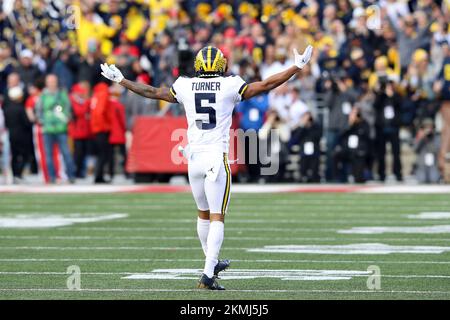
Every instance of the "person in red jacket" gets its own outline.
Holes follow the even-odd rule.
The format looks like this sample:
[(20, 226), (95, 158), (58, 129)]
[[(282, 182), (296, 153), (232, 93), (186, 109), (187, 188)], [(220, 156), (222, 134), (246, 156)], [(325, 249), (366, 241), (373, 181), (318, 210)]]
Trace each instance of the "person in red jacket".
[(104, 178), (104, 173), (105, 165), (108, 164), (111, 153), (110, 148), (109, 137), (111, 129), (111, 113), (109, 107), (109, 89), (108, 84), (101, 82), (94, 87), (93, 94), (90, 105), (91, 119), (90, 123), (91, 130), (94, 136), (95, 145), (97, 150), (97, 156), (95, 172), (95, 183), (108, 183)]
[[(47, 161), (45, 152), (44, 139), (43, 135), (42, 128), (36, 121), (35, 106), (45, 85), (45, 84), (42, 78), (37, 78), (33, 84), (29, 86), (28, 91), (28, 98), (26, 99), (25, 106), (26, 112), (29, 119), (34, 125), (33, 135), (35, 144), (35, 153), (37, 157), (39, 168), (43, 174), (43, 178), (46, 183), (50, 183), (50, 178), (47, 165)], [(58, 147), (54, 146), (53, 161), (55, 167), (55, 171), (59, 174), (60, 166), (58, 156)]]
[(88, 149), (88, 144), (92, 137), (90, 125), (90, 98), (89, 96), (90, 86), (88, 82), (81, 82), (74, 85), (71, 90), (69, 98), (72, 106), (72, 120), (69, 124), (69, 136), (74, 140), (74, 157), (76, 169), (75, 173), (77, 178), (84, 178), (86, 175), (86, 160)]
[(111, 115), (111, 129), (109, 138), (109, 142), (111, 146), (110, 169), (109, 167), (111, 178), (114, 176), (115, 159), (114, 155), (117, 148), (122, 158), (121, 165), (123, 169), (124, 174), (126, 175), (125, 164), (126, 166), (126, 145), (125, 147), (126, 139), (125, 135), (126, 133), (126, 124), (125, 107), (119, 100), (123, 90), (121, 86), (114, 83), (110, 88), (109, 108)]

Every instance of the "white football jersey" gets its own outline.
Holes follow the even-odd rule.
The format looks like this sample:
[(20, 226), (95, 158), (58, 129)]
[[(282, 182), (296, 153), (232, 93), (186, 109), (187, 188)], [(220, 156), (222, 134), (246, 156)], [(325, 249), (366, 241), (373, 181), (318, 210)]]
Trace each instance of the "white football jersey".
[(220, 148), (223, 152), (228, 153), (229, 145), (229, 133), (232, 122), (232, 115), (235, 105), (242, 100), (242, 95), (247, 88), (246, 82), (239, 76), (228, 76), (224, 77), (201, 78), (197, 77), (190, 78), (186, 77), (179, 77), (173, 84), (170, 91), (177, 101), (184, 106), (188, 124), (188, 134), (189, 147), (191, 152), (206, 151)]

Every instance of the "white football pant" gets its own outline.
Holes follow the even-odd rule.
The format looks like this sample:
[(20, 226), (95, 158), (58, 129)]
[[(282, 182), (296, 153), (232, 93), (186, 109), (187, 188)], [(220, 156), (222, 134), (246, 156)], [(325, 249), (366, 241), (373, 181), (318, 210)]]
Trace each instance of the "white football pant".
[(227, 210), (230, 198), (231, 178), (231, 171), (228, 162), (228, 154), (217, 151), (202, 152), (194, 152), (189, 155), (188, 172), (189, 180), (193, 195), (198, 209), (202, 211), (209, 210), (211, 214), (225, 214)]

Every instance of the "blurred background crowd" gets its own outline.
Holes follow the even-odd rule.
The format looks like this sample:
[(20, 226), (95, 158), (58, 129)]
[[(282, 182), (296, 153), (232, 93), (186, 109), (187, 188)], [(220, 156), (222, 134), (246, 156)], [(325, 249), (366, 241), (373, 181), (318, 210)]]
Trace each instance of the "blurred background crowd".
[(116, 171), (126, 174), (125, 163), (135, 118), (142, 115), (183, 115), (182, 107), (143, 98), (101, 79), (99, 64), (105, 61), (116, 64), (129, 79), (157, 86), (170, 86), (179, 75), (192, 75), (194, 54), (204, 46), (211, 44), (221, 49), (228, 60), (228, 72), (242, 76), (248, 82), (264, 79), (292, 65), (292, 48), (303, 50), (309, 43), (315, 47), (311, 63), (294, 78), (272, 92), (240, 103), (236, 109), (237, 122), (242, 130), (256, 130), (258, 146), (266, 148), (269, 160), (279, 161), (280, 170), (276, 176), (262, 177), (260, 173), (261, 162), (249, 163), (240, 181), (358, 182), (413, 179), (424, 184), (443, 181), (450, 159), (450, 0), (392, 0), (370, 1), (357, 0), (213, 1), (142, 0), (128, 1), (0, 0), (0, 92), (1, 98), (0, 127), (2, 160), (0, 167), (5, 176), (11, 170), (14, 183), (24, 183), (24, 175), (40, 174), (47, 183), (71, 181), (93, 175), (96, 183), (110, 182)]

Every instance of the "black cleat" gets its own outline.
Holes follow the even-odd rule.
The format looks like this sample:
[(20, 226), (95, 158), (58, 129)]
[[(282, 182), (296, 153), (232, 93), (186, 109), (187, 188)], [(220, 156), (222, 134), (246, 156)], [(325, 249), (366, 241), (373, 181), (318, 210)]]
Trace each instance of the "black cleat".
[(230, 265), (230, 260), (226, 259), (224, 260), (219, 260), (217, 264), (214, 269), (214, 275), (217, 277), (219, 273), (220, 272), (226, 270)]
[(218, 290), (225, 290), (225, 288), (217, 283), (216, 278), (214, 275), (212, 278), (208, 278), (205, 274), (202, 274), (202, 276), (199, 281), (197, 287), (197, 288), (201, 289)]

